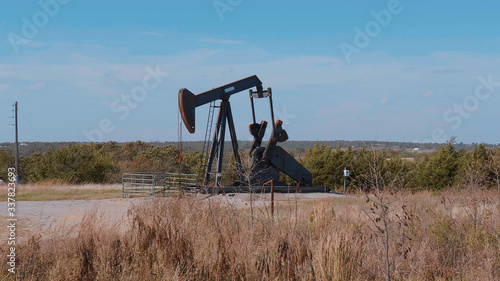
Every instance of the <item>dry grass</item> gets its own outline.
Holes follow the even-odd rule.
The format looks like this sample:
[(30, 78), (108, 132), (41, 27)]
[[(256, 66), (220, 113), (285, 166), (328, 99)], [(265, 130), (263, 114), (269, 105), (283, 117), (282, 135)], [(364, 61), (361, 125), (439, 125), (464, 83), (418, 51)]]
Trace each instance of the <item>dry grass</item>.
[[(121, 198), (121, 185), (118, 184), (108, 185), (90, 184), (74, 185), (55, 180), (51, 180), (39, 183), (26, 185), (19, 185), (16, 190), (16, 200), (21, 201), (45, 201), (68, 200), (91, 200), (104, 199)], [(7, 201), (7, 188), (0, 188), (0, 201)]]
[[(275, 217), (271, 216), (267, 206), (253, 206), (254, 210), (192, 198), (170, 198), (147, 201), (129, 210), (129, 221), (124, 225), (104, 223), (96, 210), (89, 212), (81, 223), (78, 235), (57, 235), (43, 238), (34, 233), (17, 246), (18, 257), (17, 280), (380, 280), (382, 276), (379, 269), (383, 258), (377, 237), (365, 212), (372, 206), (359, 197), (304, 202), (284, 201), (279, 203)], [(395, 195), (389, 211), (391, 238), (390, 242), (391, 274), (395, 280), (497, 280), (500, 275), (500, 212), (497, 192), (480, 190), (471, 195), (449, 190), (438, 195), (426, 192)], [(0, 253), (0, 277), (7, 275), (5, 246)]]

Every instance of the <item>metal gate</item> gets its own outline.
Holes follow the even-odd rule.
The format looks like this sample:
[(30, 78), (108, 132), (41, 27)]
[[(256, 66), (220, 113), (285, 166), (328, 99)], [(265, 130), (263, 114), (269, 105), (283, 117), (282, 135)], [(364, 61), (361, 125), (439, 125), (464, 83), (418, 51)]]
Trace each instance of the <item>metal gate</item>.
[(197, 193), (197, 175), (193, 174), (188, 174), (168, 173), (164, 174), (152, 173), (124, 173), (122, 177), (122, 197), (125, 198), (136, 196), (143, 196), (154, 197), (158, 195), (168, 196), (169, 195), (174, 195), (182, 193)]

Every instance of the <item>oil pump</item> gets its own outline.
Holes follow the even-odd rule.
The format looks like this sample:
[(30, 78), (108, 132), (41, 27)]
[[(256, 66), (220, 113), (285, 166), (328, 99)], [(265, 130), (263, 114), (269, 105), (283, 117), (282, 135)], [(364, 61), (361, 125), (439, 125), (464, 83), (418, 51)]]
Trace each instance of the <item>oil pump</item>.
[[(215, 159), (217, 159), (215, 183), (215, 187), (221, 187), (222, 166), (226, 128), (228, 128), (231, 139), (232, 147), (240, 182), (233, 184), (243, 187), (249, 184), (256, 186), (263, 186), (266, 181), (273, 180), (276, 185), (286, 185), (278, 180), (280, 171), (295, 180), (299, 185), (306, 186), (312, 184), (312, 174), (282, 148), (277, 144), (288, 140), (288, 133), (282, 128), (283, 123), (280, 119), (275, 122), (271, 88), (263, 89), (262, 83), (258, 77), (254, 75), (196, 95), (185, 88), (179, 90), (178, 98), (180, 111), (183, 122), (190, 133), (194, 133), (196, 129), (195, 120), (195, 114), (196, 108), (215, 101), (220, 100), (219, 111), (208, 159), (207, 160), (203, 183), (205, 187), (209, 185), (211, 170)], [(248, 89), (252, 110), (253, 123), (249, 125), (249, 130), (254, 139), (249, 153), (252, 157), (251, 182), (243, 177), (244, 173), (239, 154), (239, 148), (229, 98), (233, 95)], [(254, 99), (269, 98), (272, 122), (272, 132), (266, 147), (262, 147), (262, 143), (268, 123), (264, 121), (257, 123), (256, 119)]]

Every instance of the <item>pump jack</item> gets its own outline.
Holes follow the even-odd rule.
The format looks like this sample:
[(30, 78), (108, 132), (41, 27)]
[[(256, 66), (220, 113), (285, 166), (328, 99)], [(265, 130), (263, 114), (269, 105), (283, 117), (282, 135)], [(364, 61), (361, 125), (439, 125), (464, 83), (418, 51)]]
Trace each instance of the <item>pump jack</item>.
[[(227, 125), (231, 137), (232, 147), (240, 182), (234, 183), (233, 187), (239, 187), (243, 189), (248, 184), (263, 187), (266, 182), (273, 180), (276, 185), (284, 186), (286, 184), (279, 181), (279, 170), (297, 182), (297, 187), (312, 185), (312, 174), (297, 161), (287, 152), (277, 144), (288, 140), (287, 132), (282, 127), (283, 123), (280, 119), (275, 122), (271, 88), (263, 89), (262, 82), (254, 75), (196, 95), (185, 88), (178, 91), (179, 107), (182, 119), (187, 129), (191, 134), (195, 132), (195, 108), (221, 99), (219, 111), (215, 130), (209, 155), (207, 160), (203, 183), (204, 187), (208, 187), (213, 163), (217, 159), (215, 182), (215, 188), (222, 188), (221, 181), (225, 134)], [(231, 95), (241, 92), (249, 89), (252, 111), (253, 123), (249, 125), (249, 130), (254, 139), (250, 152), (252, 159), (251, 176), (245, 179), (243, 168), (239, 154), (239, 148), (229, 99)], [(261, 147), (262, 142), (268, 123), (264, 121), (256, 123), (254, 99), (269, 98), (272, 122), (272, 132), (266, 147)]]

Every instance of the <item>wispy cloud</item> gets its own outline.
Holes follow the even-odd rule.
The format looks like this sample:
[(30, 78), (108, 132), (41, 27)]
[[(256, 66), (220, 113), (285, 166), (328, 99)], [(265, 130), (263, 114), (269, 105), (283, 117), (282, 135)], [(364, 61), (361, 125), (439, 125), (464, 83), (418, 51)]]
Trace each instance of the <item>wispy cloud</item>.
[[(398, 60), (371, 58), (369, 63), (345, 65), (342, 59), (334, 56), (286, 55), (271, 54), (260, 49), (228, 48), (222, 44), (213, 47), (162, 55), (140, 55), (123, 52), (114, 52), (89, 46), (38, 50), (26, 53), (19, 63), (0, 64), (0, 96), (22, 95), (24, 90), (42, 87), (41, 82), (46, 86), (38, 91), (42, 94), (29, 97), (59, 100), (77, 101), (66, 109), (83, 114), (87, 111), (82, 102), (95, 105), (95, 116), (107, 116), (115, 113), (110, 110), (110, 103), (123, 94), (130, 95), (132, 89), (145, 75), (145, 66), (160, 64), (164, 70), (172, 71), (172, 79), (153, 92), (137, 111), (137, 123), (146, 123), (150, 112), (157, 110), (159, 104), (165, 104), (166, 119), (177, 120), (176, 94), (179, 88), (186, 87), (193, 91), (198, 92), (255, 74), (264, 82), (265, 87), (272, 87), (276, 94), (276, 109), (287, 107), (287, 113), (298, 115), (287, 125), (287, 129), (294, 139), (309, 139), (312, 135), (316, 139), (334, 139), (339, 137), (332, 131), (323, 129), (342, 125), (344, 137), (352, 139), (372, 139), (378, 135), (396, 140), (421, 139), (428, 138), (428, 127), (443, 126), (442, 116), (447, 107), (453, 106), (453, 100), (433, 98), (448, 96), (453, 99), (464, 97), (473, 93), (477, 75), (492, 73), (495, 83), (500, 77), (497, 66), (500, 61), (498, 56), (484, 58), (478, 55), (456, 54), (449, 59), (441, 59), (435, 54), (419, 57), (403, 57)], [(466, 73), (459, 73), (451, 75), (433, 75), (434, 71), (445, 68), (466, 69)], [(93, 121), (91, 117), (85, 117), (66, 127), (69, 133), (73, 127), (83, 128)], [(479, 114), (465, 126), (462, 136), (473, 135), (466, 130), (487, 118)], [(234, 110), (248, 110), (247, 103), (234, 102)], [(176, 132), (176, 122), (169, 122), (164, 129)], [(415, 128), (410, 136), (404, 133), (408, 123)], [(236, 132), (242, 136), (248, 135), (244, 125)], [(191, 140), (198, 140), (199, 134), (185, 137)], [(308, 116), (300, 112), (313, 112), (317, 114)], [(235, 121), (246, 123), (246, 116)], [(47, 120), (58, 116), (48, 114)], [(388, 121), (393, 130), (386, 129)], [(412, 67), (413, 71), (401, 71)]]
[(99, 93), (105, 95), (117, 95), (121, 92), (117, 89), (109, 88), (102, 88), (98, 90)]
[(0, 77), (15, 77), (16, 75), (17, 74), (13, 71), (6, 71), (0, 70)]
[(450, 74), (461, 73), (465, 72), (465, 70), (461, 68), (448, 68), (444, 69), (434, 70), (432, 74)]
[(44, 83), (35, 83), (37, 84), (32, 84), (25, 87), (26, 90), (37, 90), (42, 89), (46, 87), (46, 84)]
[(0, 84), (0, 92), (7, 91), (10, 87), (8, 84)]
[(166, 35), (164, 34), (159, 32), (147, 31), (146, 32), (142, 32), (139, 34), (147, 36), (161, 37), (163, 37)]
[(430, 90), (428, 91), (427, 91), (422, 95), (424, 98), (428, 98), (433, 96), (434, 95), (434, 91)]
[(234, 45), (243, 44), (243, 42), (242, 41), (232, 40), (223, 39), (207, 38), (201, 38), (200, 37), (199, 42), (208, 43), (218, 44), (225, 45)]

